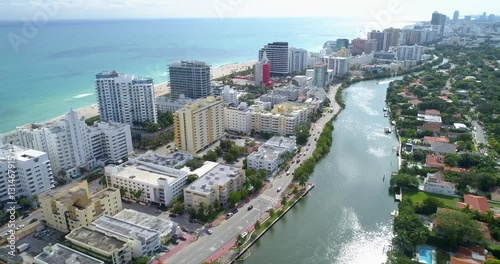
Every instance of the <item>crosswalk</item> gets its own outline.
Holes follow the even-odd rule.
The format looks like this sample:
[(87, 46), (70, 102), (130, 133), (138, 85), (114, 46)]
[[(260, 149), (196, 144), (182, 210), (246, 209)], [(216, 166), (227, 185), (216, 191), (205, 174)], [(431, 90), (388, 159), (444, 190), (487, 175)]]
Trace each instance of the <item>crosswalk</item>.
[(263, 194), (261, 194), (260, 193), (259, 198), (261, 198), (268, 201), (273, 202), (271, 203), (275, 204), (281, 199), (279, 198), (273, 198)]

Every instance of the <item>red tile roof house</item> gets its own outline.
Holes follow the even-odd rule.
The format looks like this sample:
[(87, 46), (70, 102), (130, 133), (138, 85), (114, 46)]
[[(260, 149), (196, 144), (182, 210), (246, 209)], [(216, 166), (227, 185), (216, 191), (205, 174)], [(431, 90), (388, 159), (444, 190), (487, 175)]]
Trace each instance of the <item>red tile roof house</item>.
[(408, 103), (413, 105), (414, 106), (418, 105), (419, 104), (423, 102), (417, 99), (412, 99), (414, 100), (409, 100)]
[(438, 134), (441, 129), (441, 123), (426, 122), (423, 126), (418, 126), (417, 129), (418, 132), (422, 132), (426, 130), (429, 130), (434, 132)]
[(467, 194), (465, 195), (464, 196), (464, 202), (457, 202), (457, 204), (456, 204), (458, 208), (464, 208), (468, 205), (470, 209), (476, 210), (480, 212), (488, 212), (490, 209), (488, 202), (488, 201), (485, 197), (481, 196), (478, 196)]
[(426, 115), (436, 116), (440, 116), (440, 112), (439, 110), (431, 109), (427, 109), (425, 112)]
[(480, 264), (484, 263), (486, 259), (491, 258), (491, 256), (487, 256), (487, 252), (483, 248), (476, 246), (470, 246), (466, 248), (464, 247), (459, 247), (455, 255), (455, 256), (450, 258), (450, 264)]
[(429, 144), (436, 142), (448, 143), (451, 141), (448, 138), (444, 137), (436, 137), (424, 136), (424, 143)]
[(445, 166), (444, 161), (445, 157), (444, 155), (440, 155), (428, 154), (426, 157), (426, 167), (431, 168), (444, 168)]

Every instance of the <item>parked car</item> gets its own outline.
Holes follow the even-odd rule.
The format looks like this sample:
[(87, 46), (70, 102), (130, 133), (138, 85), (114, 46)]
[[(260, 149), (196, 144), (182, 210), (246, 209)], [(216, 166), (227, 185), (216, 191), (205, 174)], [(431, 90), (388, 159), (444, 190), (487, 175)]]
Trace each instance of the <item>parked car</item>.
[(174, 218), (177, 217), (177, 214), (174, 213), (170, 213), (169, 216), (170, 217)]
[(283, 188), (279, 187), (277, 188), (277, 192), (280, 192), (282, 189)]
[(233, 213), (229, 213), (226, 215), (226, 219), (228, 219), (232, 217), (233, 215)]
[(210, 229), (207, 229), (206, 232), (206, 233), (210, 235), (214, 232)]
[(253, 205), (249, 205), (247, 208), (247, 210), (249, 210), (253, 209)]
[(269, 212), (272, 208), (273, 207), (268, 207), (266, 210), (266, 212)]
[(233, 208), (231, 212), (234, 214), (236, 214), (238, 212), (238, 208)]
[(196, 219), (190, 218), (189, 221), (191, 223), (196, 223)]
[(34, 218), (30, 220), (29, 224), (31, 224), (37, 221), (39, 219)]

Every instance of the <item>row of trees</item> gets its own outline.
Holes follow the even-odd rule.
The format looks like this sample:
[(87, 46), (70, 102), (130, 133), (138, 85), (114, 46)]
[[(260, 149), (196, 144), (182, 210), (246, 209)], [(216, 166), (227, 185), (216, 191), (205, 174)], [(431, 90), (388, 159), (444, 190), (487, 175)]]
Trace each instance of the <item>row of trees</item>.
[(214, 150), (210, 150), (203, 156), (203, 160), (209, 161), (213, 161), (215, 162), (218, 158), (222, 156), (223, 159), (228, 163), (232, 163), (238, 160), (239, 157), (245, 152), (245, 148), (240, 146), (237, 146), (234, 141), (228, 140), (224, 140), (222, 141), (221, 141), (219, 146)]

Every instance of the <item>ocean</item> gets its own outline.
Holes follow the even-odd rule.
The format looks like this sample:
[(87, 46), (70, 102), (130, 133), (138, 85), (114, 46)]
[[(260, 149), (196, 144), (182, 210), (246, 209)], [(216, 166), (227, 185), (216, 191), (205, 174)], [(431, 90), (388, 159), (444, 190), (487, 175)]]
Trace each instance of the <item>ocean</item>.
[[(148, 20), (70, 21), (52, 21), (27, 35), (22, 33), (26, 22), (0, 22), (0, 94), (0, 133), (8, 132), (25, 123), (45, 121), (65, 113), (71, 108), (79, 108), (96, 103), (94, 91), (94, 73), (105, 70), (116, 70), (123, 73), (154, 77), (155, 83), (167, 81), (166, 71), (169, 63), (178, 59), (206, 61), (214, 67), (235, 62), (257, 60), (258, 49), (269, 42), (288, 41), (290, 46), (319, 52), (325, 41), (340, 38), (353, 38), (366, 36), (364, 29), (366, 22), (346, 19), (326, 18), (263, 18), (259, 19), (182, 19)], [(17, 36), (21, 36), (17, 45), (13, 44), (12, 39)], [(403, 22), (393, 26), (403, 26), (409, 24)]]

